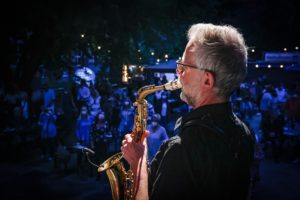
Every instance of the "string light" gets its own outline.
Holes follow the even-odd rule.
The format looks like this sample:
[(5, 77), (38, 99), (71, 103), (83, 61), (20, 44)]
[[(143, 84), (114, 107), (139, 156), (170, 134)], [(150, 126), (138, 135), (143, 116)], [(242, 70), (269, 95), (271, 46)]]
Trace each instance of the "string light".
[(271, 68), (271, 65), (270, 64), (266, 67)]
[(253, 49), (250, 51), (254, 53), (255, 51), (255, 49)]
[(151, 52), (151, 55), (154, 56), (156, 54), (153, 52)]
[(300, 48), (297, 46), (296, 45), (295, 50), (298, 50)]
[(86, 36), (83, 34), (81, 34), (81, 38), (84, 38)]
[(285, 51), (287, 51), (287, 48), (282, 49)]
[(283, 68), (284, 66), (285, 65), (280, 65), (280, 68)]
[(165, 59), (168, 59), (168, 54), (165, 54), (164, 58), (165, 56)]
[(101, 48), (101, 46), (98, 46), (97, 49), (100, 50)]
[(259, 65), (257, 64), (254, 66), (257, 68), (259, 68)]
[(122, 82), (124, 83), (128, 83), (129, 76), (128, 75), (128, 70), (127, 72), (128, 68), (127, 65), (123, 65), (122, 70)]

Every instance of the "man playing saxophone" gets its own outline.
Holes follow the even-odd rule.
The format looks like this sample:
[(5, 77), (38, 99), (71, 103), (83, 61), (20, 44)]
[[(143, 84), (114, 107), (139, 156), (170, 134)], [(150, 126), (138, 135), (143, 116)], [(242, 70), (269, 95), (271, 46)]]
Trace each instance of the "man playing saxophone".
[(181, 60), (177, 62), (177, 72), (182, 86), (180, 98), (190, 106), (193, 110), (177, 120), (174, 131), (177, 135), (164, 142), (148, 167), (146, 139), (150, 132), (146, 131), (139, 142), (134, 141), (130, 134), (125, 135), (121, 148), (124, 157), (129, 163), (134, 174), (136, 199), (206, 199), (247, 199), (250, 185), (250, 168), (253, 157), (253, 139), (247, 126), (233, 113), (230, 101), (231, 93), (236, 89), (246, 76), (247, 50), (243, 37), (234, 27), (209, 24), (195, 24), (188, 30), (188, 41)]

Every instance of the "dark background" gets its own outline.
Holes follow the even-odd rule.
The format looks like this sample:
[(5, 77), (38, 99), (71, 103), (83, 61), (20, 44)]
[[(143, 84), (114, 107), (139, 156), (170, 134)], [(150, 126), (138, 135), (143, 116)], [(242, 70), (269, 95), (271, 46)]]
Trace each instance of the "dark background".
[[(186, 32), (191, 24), (201, 22), (232, 25), (236, 27), (243, 33), (248, 47), (255, 48), (256, 52), (252, 53), (250, 59), (260, 59), (264, 51), (283, 51), (283, 47), (293, 52), (295, 46), (299, 46), (300, 26), (298, 1), (294, 0), (277, 1), (265, 0), (212, 0), (208, 1), (202, 0), (133, 0), (129, 1), (119, 0), (97, 0), (75, 1), (69, 0), (35, 1), (31, 0), (23, 1), (11, 0), (1, 4), (2, 34), (6, 44), (4, 51), (5, 61), (2, 65), (5, 71), (2, 75), (2, 80), (19, 82), (22, 87), (27, 88), (36, 70), (42, 65), (51, 70), (74, 67), (72, 56), (82, 53), (86, 56), (94, 56), (96, 63), (111, 67), (111, 71), (115, 72), (113, 78), (120, 80), (121, 67), (123, 63), (148, 64), (151, 60), (150, 52), (155, 51), (155, 56), (162, 58), (167, 52), (170, 59), (178, 58), (182, 54), (186, 41)], [(85, 34), (85, 38), (81, 38), (81, 34)], [(102, 46), (99, 51), (98, 46)]]

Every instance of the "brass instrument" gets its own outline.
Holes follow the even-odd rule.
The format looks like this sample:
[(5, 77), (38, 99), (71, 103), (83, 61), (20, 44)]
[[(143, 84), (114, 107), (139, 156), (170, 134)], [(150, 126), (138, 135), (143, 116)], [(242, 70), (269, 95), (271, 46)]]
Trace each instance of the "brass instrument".
[[(105, 161), (99, 166), (98, 171), (99, 173), (105, 171), (106, 171), (110, 184), (112, 192), (112, 196), (113, 200), (126, 199), (124, 200), (130, 199), (134, 199), (135, 193), (133, 174), (131, 170), (126, 171), (124, 166), (121, 160), (123, 157), (122, 151), (112, 156)], [(146, 130), (147, 121), (148, 115), (148, 104), (146, 100), (145, 101), (146, 96), (157, 91), (162, 90), (171, 90), (169, 91), (175, 90), (181, 88), (181, 84), (179, 79), (177, 79), (163, 85), (157, 86), (153, 85), (145, 86), (139, 89), (137, 98), (133, 105), (136, 107), (135, 113), (134, 122), (133, 132), (132, 130), (131, 136), (135, 142), (139, 142), (141, 140), (142, 136)]]

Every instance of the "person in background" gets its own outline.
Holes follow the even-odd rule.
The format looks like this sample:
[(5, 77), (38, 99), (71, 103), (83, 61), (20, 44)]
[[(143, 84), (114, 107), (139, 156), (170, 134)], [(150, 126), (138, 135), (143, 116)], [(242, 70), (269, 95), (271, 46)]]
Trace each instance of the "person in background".
[(30, 114), (29, 112), (30, 108), (29, 107), (28, 94), (25, 92), (23, 92), (20, 96), (20, 104), (22, 111), (22, 115), (24, 119), (24, 120), (29, 121)]
[(266, 141), (270, 139), (271, 123), (271, 119), (272, 105), (273, 99), (272, 94), (273, 88), (271, 85), (267, 85), (265, 86), (265, 90), (263, 93), (260, 103), (261, 118), (260, 127), (262, 131), (264, 137), (264, 141)]
[(88, 111), (88, 107), (84, 105), (81, 108), (80, 113), (77, 119), (76, 128), (76, 134), (77, 142), (81, 143), (80, 144), (90, 148), (92, 144), (91, 135), (91, 130), (92, 122), (93, 120)]
[(148, 119), (150, 122), (152, 118), (155, 113), (155, 110), (153, 104), (152, 105), (149, 101), (148, 104)]
[[(92, 132), (92, 124), (94, 119), (93, 118), (90, 114), (87, 105), (82, 105), (79, 116), (78, 117), (76, 123), (76, 145), (74, 146), (79, 146), (83, 148), (87, 148), (91, 149), (93, 147)], [(86, 175), (88, 172), (91, 176), (93, 174), (92, 167), (88, 162), (87, 160), (87, 156), (83, 155), (83, 151), (80, 147), (79, 149), (81, 149), (77, 153), (77, 168), (76, 170), (78, 175)]]
[(159, 113), (161, 117), (161, 125), (165, 127), (167, 127), (168, 123), (168, 116), (169, 116), (171, 111), (169, 102), (168, 101), (168, 94), (165, 90), (161, 95), (161, 99), (157, 101), (155, 105), (155, 109), (156, 113)]
[(109, 131), (109, 126), (107, 121), (105, 118), (105, 113), (103, 112), (99, 112), (96, 116), (95, 121), (92, 126), (93, 147), (95, 150), (96, 163), (102, 163), (108, 156), (108, 149), (109, 143), (112, 137), (111, 133)]
[[(252, 197), (248, 199), (252, 199), (253, 198), (254, 190), (258, 182), (260, 181), (261, 177), (261, 168), (260, 170), (261, 163), (265, 156), (265, 154), (263, 148), (263, 144), (258, 136), (253, 130), (254, 129), (250, 129), (253, 135), (255, 143), (254, 148), (254, 157), (251, 169), (251, 188), (249, 196), (249, 197)], [(249, 123), (246, 123), (248, 126), (250, 128)]]
[(48, 83), (44, 83), (42, 87), (43, 97), (44, 104), (43, 104), (45, 108), (51, 107), (51, 108), (54, 112), (55, 108), (54, 106), (55, 98), (55, 91), (53, 89), (49, 88), (49, 84)]
[(40, 125), (41, 135), (42, 156), (42, 158), (48, 160), (52, 160), (54, 157), (56, 146), (56, 138), (57, 134), (56, 121), (56, 115), (54, 114), (52, 106), (50, 106), (46, 108), (42, 107), (42, 111), (40, 115), (38, 124)]
[[(93, 148), (95, 152), (94, 161), (97, 164), (103, 163), (108, 157), (108, 155), (109, 145), (112, 139), (112, 135), (109, 129), (109, 125), (105, 117), (105, 113), (102, 111), (96, 115), (95, 120), (92, 126), (92, 128)], [(97, 180), (100, 180), (101, 176), (102, 173), (97, 173)]]
[(277, 96), (278, 100), (278, 104), (279, 104), (281, 110), (283, 110), (283, 107), (284, 105), (287, 100), (288, 94), (286, 89), (285, 88), (283, 83), (281, 83), (278, 88), (277, 86), (275, 89)]
[(122, 136), (132, 131), (133, 127), (134, 119), (134, 110), (132, 106), (132, 104), (129, 98), (126, 98), (120, 111), (119, 118), (120, 118), (120, 122), (118, 130), (121, 137)]
[(83, 79), (81, 79), (79, 87), (78, 86), (77, 90), (76, 107), (79, 108), (80, 108), (84, 105), (88, 105), (89, 103), (90, 98), (91, 94), (90, 88), (88, 87), (87, 82)]
[(157, 152), (161, 144), (168, 139), (168, 136), (165, 128), (159, 124), (161, 118), (159, 114), (154, 114), (152, 117), (151, 123), (147, 126), (147, 130), (149, 130), (150, 134), (148, 138), (147, 137), (148, 143), (148, 160), (151, 161)]
[(32, 120), (36, 122), (37, 121), (38, 121), (39, 114), (41, 113), (41, 108), (43, 104), (43, 97), (44, 99), (42, 91), (40, 88), (35, 89), (32, 93), (31, 98), (31, 112)]
[(91, 86), (91, 94), (89, 100), (89, 107), (91, 112), (90, 112), (93, 117), (97, 117), (96, 116), (101, 110), (101, 97), (98, 92), (94, 86)]
[(78, 110), (74, 101), (73, 96), (70, 89), (66, 88), (61, 92), (60, 101), (60, 110), (56, 111), (61, 113), (61, 128), (63, 139), (62, 137), (62, 142), (63, 142), (68, 146), (72, 145), (72, 142), (74, 134), (76, 121)]
[(241, 104), (241, 119), (244, 120), (248, 119), (251, 120), (254, 112), (254, 107), (251, 100), (251, 95), (249, 87), (250, 86), (246, 83), (242, 83), (240, 87), (241, 91), (241, 95), (242, 99)]

